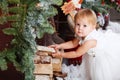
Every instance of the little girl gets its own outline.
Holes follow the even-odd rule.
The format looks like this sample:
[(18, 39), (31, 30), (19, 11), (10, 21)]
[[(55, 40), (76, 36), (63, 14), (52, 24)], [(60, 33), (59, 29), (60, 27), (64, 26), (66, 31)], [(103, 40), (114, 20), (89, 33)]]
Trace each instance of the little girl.
[[(97, 20), (96, 15), (92, 10), (88, 9), (83, 9), (79, 11), (78, 12), (75, 16), (75, 32), (76, 38), (70, 41), (60, 44), (51, 45), (50, 47), (52, 47), (56, 49), (56, 52), (51, 55), (54, 57), (60, 57), (69, 58), (73, 58), (77, 57), (82, 56), (82, 61), (79, 71), (81, 72), (81, 76), (79, 80), (120, 80), (120, 48), (119, 50), (120, 44), (120, 37), (119, 35), (114, 33), (111, 31), (107, 31), (103, 32), (99, 31), (96, 31), (96, 26)], [(77, 49), (78, 50), (68, 52), (64, 52), (64, 53), (59, 51), (59, 49), (66, 49), (73, 48), (77, 46), (80, 45)]]

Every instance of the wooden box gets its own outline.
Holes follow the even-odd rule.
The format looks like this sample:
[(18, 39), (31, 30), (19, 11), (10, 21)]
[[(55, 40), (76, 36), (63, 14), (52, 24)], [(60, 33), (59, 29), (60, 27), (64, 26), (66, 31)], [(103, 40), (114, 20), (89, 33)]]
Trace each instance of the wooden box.
[(33, 64), (35, 65), (34, 74), (53, 74), (53, 71), (52, 64)]
[(52, 77), (48, 75), (35, 75), (35, 80), (53, 80), (53, 77)]
[(53, 74), (53, 70), (52, 61), (52, 57), (50, 56), (38, 56), (34, 59), (37, 60), (34, 62), (37, 62), (33, 65), (35, 65), (34, 74)]
[(52, 58), (53, 71), (59, 71), (57, 72), (61, 71), (62, 65), (62, 58)]

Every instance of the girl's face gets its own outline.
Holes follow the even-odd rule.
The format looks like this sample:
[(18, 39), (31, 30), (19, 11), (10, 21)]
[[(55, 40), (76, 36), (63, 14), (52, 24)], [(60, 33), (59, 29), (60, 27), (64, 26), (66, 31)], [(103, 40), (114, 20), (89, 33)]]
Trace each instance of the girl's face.
[(89, 23), (87, 19), (80, 19), (82, 20), (77, 19), (75, 23), (75, 33), (80, 37), (85, 38), (89, 33), (95, 29), (95, 26)]

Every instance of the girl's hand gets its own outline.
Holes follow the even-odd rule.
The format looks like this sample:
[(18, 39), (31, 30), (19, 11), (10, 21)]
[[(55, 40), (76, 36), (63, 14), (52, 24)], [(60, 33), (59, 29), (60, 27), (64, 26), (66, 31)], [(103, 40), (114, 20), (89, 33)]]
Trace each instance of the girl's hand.
[(53, 55), (51, 56), (61, 58), (62, 57), (61, 53), (62, 54), (59, 50), (60, 49), (55, 49), (56, 52), (51, 54)]
[(60, 50), (60, 45), (59, 44), (55, 44), (53, 45), (47, 46), (55, 49), (55, 52), (53, 53), (52, 54), (53, 57), (62, 57), (61, 54), (62, 52)]

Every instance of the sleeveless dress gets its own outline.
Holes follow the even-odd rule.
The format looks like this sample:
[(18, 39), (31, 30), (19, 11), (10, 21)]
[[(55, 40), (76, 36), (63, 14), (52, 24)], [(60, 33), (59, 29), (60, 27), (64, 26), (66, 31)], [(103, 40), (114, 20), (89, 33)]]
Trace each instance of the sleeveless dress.
[(84, 40), (85, 41), (80, 41), (79, 44), (83, 44), (84, 42), (88, 40), (93, 39), (97, 40), (97, 44), (96, 47), (90, 49), (87, 53), (82, 56), (82, 61), (81, 65), (79, 69), (81, 73), (80, 76), (81, 76), (79, 80), (120, 80), (120, 34), (116, 34), (111, 31), (107, 30), (108, 31), (97, 31), (95, 30), (91, 32)]

